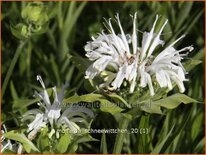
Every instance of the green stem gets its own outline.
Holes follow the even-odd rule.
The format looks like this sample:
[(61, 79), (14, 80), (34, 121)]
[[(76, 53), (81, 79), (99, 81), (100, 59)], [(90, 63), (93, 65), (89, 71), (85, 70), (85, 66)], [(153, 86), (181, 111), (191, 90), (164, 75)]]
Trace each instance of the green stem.
[[(122, 150), (123, 143), (125, 135), (126, 134), (128, 133), (124, 132), (125, 133), (118, 132), (116, 137), (113, 151), (113, 154), (120, 154)], [(119, 124), (119, 128), (122, 132), (124, 129), (127, 129), (129, 122), (130, 122), (128, 118), (122, 117), (122, 119)]]
[(22, 50), (22, 49), (24, 46), (26, 42), (21, 42), (16, 51), (10, 66), (7, 73), (3, 83), (2, 90), (2, 99), (5, 93), (6, 88), (7, 86), (12, 73), (13, 73), (13, 70), (18, 59)]

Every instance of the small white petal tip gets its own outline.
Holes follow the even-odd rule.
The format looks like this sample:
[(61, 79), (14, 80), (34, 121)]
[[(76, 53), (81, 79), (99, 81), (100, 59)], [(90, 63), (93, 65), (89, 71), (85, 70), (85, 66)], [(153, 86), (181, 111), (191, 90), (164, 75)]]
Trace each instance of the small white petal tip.
[(40, 75), (37, 75), (37, 82), (38, 80), (44, 89), (45, 89), (45, 86), (43, 81)]

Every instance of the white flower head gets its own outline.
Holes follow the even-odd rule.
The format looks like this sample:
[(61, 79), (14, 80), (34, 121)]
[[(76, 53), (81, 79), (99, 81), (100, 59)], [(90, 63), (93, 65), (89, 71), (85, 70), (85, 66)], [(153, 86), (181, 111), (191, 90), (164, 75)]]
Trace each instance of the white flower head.
[(184, 86), (183, 82), (186, 81), (185, 76), (185, 71), (181, 63), (181, 61), (186, 54), (182, 54), (183, 51), (189, 50), (190, 52), (194, 48), (190, 46), (184, 48), (180, 50), (177, 50), (173, 47), (183, 36), (178, 39), (170, 45), (162, 50), (155, 57), (154, 52), (159, 45), (164, 46), (164, 41), (160, 39), (161, 34), (168, 21), (167, 19), (159, 31), (160, 32), (155, 33), (156, 24), (159, 18), (157, 15), (154, 23), (150, 32), (144, 32), (142, 39), (141, 46), (138, 46), (138, 40), (136, 28), (136, 12), (133, 18), (133, 29), (132, 34), (125, 34), (120, 22), (119, 15), (116, 15), (116, 21), (118, 25), (120, 30), (120, 34), (116, 34), (113, 28), (111, 22), (110, 18), (107, 22), (107, 28), (109, 32), (108, 34), (103, 33), (99, 33), (97, 38), (92, 37), (92, 41), (88, 42), (85, 47), (86, 55), (92, 63), (86, 71), (85, 74), (85, 78), (93, 79), (96, 75), (104, 76), (104, 83), (99, 86), (104, 87), (111, 87), (115, 90), (121, 87), (124, 81), (129, 82), (130, 86), (130, 93), (133, 93), (137, 85), (144, 88), (144, 87), (148, 86), (150, 91), (151, 96), (155, 94), (153, 86), (153, 80), (155, 79), (160, 86), (161, 87), (167, 87), (172, 90), (172, 82), (174, 82), (179, 86), (180, 92), (184, 92)]
[(38, 105), (43, 109), (36, 109), (30, 110), (23, 115), (22, 121), (27, 121), (27, 120), (31, 121), (28, 125), (27, 133), (28, 131), (29, 133), (28, 137), (31, 139), (34, 139), (37, 133), (40, 129), (45, 127), (48, 125), (50, 125), (52, 129), (61, 127), (63, 125), (67, 125), (65, 126), (74, 132), (76, 132), (81, 129), (78, 125), (79, 122), (84, 122), (89, 123), (85, 120), (88, 116), (92, 118), (94, 116), (92, 111), (90, 109), (83, 107), (71, 105), (69, 106), (64, 110), (63, 111), (62, 104), (64, 93), (65, 86), (60, 93), (57, 93), (56, 87), (53, 88), (54, 98), (53, 102), (50, 101), (49, 95), (46, 89), (43, 81), (41, 77), (38, 74), (37, 79), (41, 84), (44, 90), (43, 93), (36, 93), (35, 95), (39, 97), (41, 99), (38, 103)]

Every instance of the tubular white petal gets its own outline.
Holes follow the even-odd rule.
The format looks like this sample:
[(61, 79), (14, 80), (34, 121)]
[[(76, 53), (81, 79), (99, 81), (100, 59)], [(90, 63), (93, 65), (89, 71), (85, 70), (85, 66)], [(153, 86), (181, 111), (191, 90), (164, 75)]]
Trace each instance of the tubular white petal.
[(9, 139), (7, 142), (3, 141), (1, 145), (2, 145), (1, 148), (1, 153), (2, 153), (7, 149), (12, 150), (12, 145)]
[(162, 32), (168, 21), (169, 20), (166, 20), (159, 32), (154, 39), (154, 40), (151, 45), (148, 52), (147, 57), (149, 57), (157, 46), (160, 44), (162, 44), (162, 41), (159, 39)]
[(124, 54), (121, 49), (121, 45), (119, 43), (117, 39), (117, 37), (114, 31), (111, 23), (111, 19), (110, 18), (108, 23), (110, 27), (110, 29), (112, 33), (115, 45), (118, 50), (119, 53), (122, 57)]
[(142, 47), (140, 58), (141, 62), (146, 56), (146, 53), (148, 49), (150, 44), (151, 44), (152, 39), (154, 35), (154, 29), (156, 25), (157, 19), (158, 21), (158, 15), (156, 15), (156, 18), (152, 28), (150, 32), (149, 33), (145, 32), (144, 32), (143, 36)]
[(152, 96), (154, 96), (155, 95), (153, 86), (151, 78), (149, 74), (147, 73), (146, 72), (147, 81), (149, 88), (151, 97)]
[(126, 70), (126, 68), (127, 70), (126, 65), (125, 65), (121, 67), (120, 68), (115, 79), (112, 83), (111, 85), (115, 88), (113, 89), (116, 89), (120, 87), (125, 77)]
[(86, 74), (85, 77), (87, 79), (92, 79), (99, 73), (101, 72), (95, 68), (94, 67), (92, 63), (89, 67), (89, 69), (88, 67), (85, 73)]
[(174, 46), (178, 41), (185, 37), (185, 35), (183, 35), (177, 39), (171, 44), (166, 48)]
[(156, 93), (154, 93), (154, 89), (152, 83), (151, 77), (150, 76), (147, 72), (141, 71), (141, 75), (139, 76), (141, 76), (140, 83), (140, 87), (144, 87), (143, 88), (147, 86), (148, 85), (150, 91), (150, 95), (152, 96)]
[(169, 55), (167, 54), (172, 55), (170, 54), (176, 51), (174, 48), (175, 47), (169, 47), (165, 49), (161, 52), (161, 53), (157, 55), (153, 62), (154, 63), (156, 63), (162, 59), (164, 60), (165, 58), (165, 56)]
[[(130, 53), (128, 53), (123, 39), (122, 35), (118, 35), (120, 36), (116, 36), (117, 41), (118, 41), (120, 49), (119, 49), (122, 54), (123, 56), (126, 52), (129, 57), (130, 55)], [(116, 47), (116, 44), (114, 44), (112, 45)]]
[(178, 80), (178, 77), (172, 76), (171, 78), (175, 81), (181, 93), (183, 93), (185, 90), (185, 86), (184, 88), (183, 80), (182, 82), (179, 78)]
[(53, 103), (57, 103), (60, 104), (59, 101), (57, 93), (56, 87), (53, 87), (52, 89), (54, 93), (55, 97), (54, 100), (55, 102)]
[(185, 79), (180, 79), (182, 78), (178, 75), (179, 74), (173, 71), (168, 71), (168, 73), (169, 73), (172, 80), (175, 81), (178, 86), (181, 93), (183, 93), (185, 90), (184, 86), (183, 81), (185, 81)]
[(166, 48), (159, 54), (158, 55), (155, 59), (154, 62), (157, 61), (163, 57), (168, 53), (174, 51), (176, 51), (173, 46), (174, 45), (180, 40), (186, 36), (184, 35), (183, 35), (180, 37), (171, 44)]
[(132, 75), (133, 68), (133, 64), (129, 65), (127, 65), (127, 70), (126, 68), (125, 76), (126, 80), (131, 81), (131, 76), (135, 75), (133, 73)]
[(189, 47), (185, 47), (177, 51), (179, 53), (183, 51), (187, 51), (188, 50), (190, 52), (195, 49), (194, 48), (193, 46), (187, 46)]
[(56, 120), (60, 117), (60, 113), (61, 109), (50, 109), (48, 113), (48, 117), (51, 121), (52, 120), (51, 122), (53, 122), (53, 119), (55, 121)]
[(37, 75), (37, 82), (38, 80), (44, 89), (45, 89), (45, 85), (40, 75)]
[(37, 115), (38, 113), (42, 113), (42, 111), (38, 109), (34, 109), (30, 110), (23, 114), (23, 118), (24, 116), (26, 120), (26, 116), (27, 117), (30, 115)]
[(167, 81), (167, 86), (169, 90), (172, 90), (173, 86), (172, 87), (172, 83), (168, 74), (169, 73), (165, 73), (165, 74)]
[(112, 59), (112, 57), (108, 56), (104, 56), (94, 62), (93, 65), (97, 70), (102, 71), (104, 70)]
[(147, 86), (147, 78), (144, 71), (140, 71), (140, 87), (144, 87), (143, 88)]
[(133, 24), (133, 28), (132, 41), (133, 50), (133, 54), (136, 54), (137, 50), (137, 40), (136, 27), (136, 19), (137, 11), (134, 15)]
[(166, 79), (164, 78), (166, 78), (163, 72), (159, 71), (160, 72), (156, 72), (156, 79), (160, 86), (161, 87), (166, 87), (167, 85)]
[(46, 123), (44, 121), (44, 115), (42, 114), (37, 114), (33, 122), (32, 122), (28, 125), (28, 129), (27, 132), (31, 131), (32, 130), (37, 130), (38, 131), (41, 127), (45, 127)]
[(181, 81), (184, 81), (185, 79), (185, 75), (184, 70), (180, 67), (177, 68), (177, 73), (180, 80), (181, 78)]
[(131, 68), (131, 72), (130, 70), (128, 80), (129, 82), (132, 81), (132, 78), (133, 80), (136, 76), (137, 72), (137, 67), (134, 63), (130, 68)]
[(124, 32), (121, 25), (119, 17), (119, 14), (117, 14), (116, 17), (118, 23), (121, 33), (123, 40), (124, 45), (126, 49), (127, 54), (130, 55), (130, 52), (127, 40)]
[(44, 90), (44, 93), (42, 97), (43, 97), (43, 99), (48, 107), (49, 104), (50, 106), (51, 104), (49, 98), (49, 96), (46, 90), (45, 85), (40, 75), (37, 75), (37, 79), (40, 83), (42, 86)]
[(132, 80), (130, 87), (130, 93), (133, 93), (135, 88), (136, 84), (137, 73), (136, 72)]

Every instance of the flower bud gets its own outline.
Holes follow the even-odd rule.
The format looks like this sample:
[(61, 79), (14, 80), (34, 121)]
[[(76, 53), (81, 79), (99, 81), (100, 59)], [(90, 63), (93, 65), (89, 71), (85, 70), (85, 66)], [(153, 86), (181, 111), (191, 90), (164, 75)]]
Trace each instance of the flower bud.
[(22, 24), (24, 23), (20, 23), (16, 25), (14, 26), (15, 25), (11, 25), (11, 31), (14, 36), (20, 39), (25, 39), (29, 38), (30, 34), (29, 30), (27, 26), (28, 25)]
[(47, 21), (48, 23), (49, 18), (47, 12), (47, 7), (41, 2), (35, 2), (31, 3), (27, 3), (29, 4), (22, 10), (21, 14), (22, 18), (26, 20), (26, 22), (35, 24), (40, 25), (42, 25), (46, 23)]

